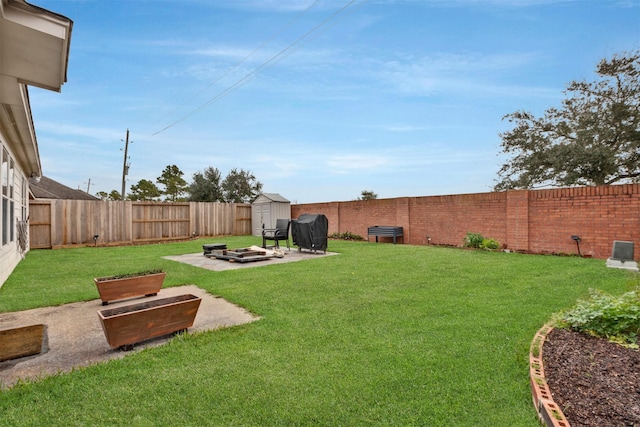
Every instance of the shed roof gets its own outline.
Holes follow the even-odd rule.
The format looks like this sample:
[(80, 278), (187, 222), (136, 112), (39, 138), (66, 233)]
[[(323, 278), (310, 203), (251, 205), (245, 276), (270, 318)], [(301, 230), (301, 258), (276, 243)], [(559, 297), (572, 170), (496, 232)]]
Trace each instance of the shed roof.
[(283, 203), (289, 203), (291, 202), (279, 194), (277, 193), (263, 193), (256, 197), (256, 199), (252, 202), (255, 203), (280, 202)]

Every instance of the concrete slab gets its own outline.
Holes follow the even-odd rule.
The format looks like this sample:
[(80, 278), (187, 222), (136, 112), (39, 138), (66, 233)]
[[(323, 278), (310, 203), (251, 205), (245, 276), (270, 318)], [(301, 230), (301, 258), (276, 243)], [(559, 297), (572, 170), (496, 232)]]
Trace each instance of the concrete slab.
[(638, 264), (634, 261), (628, 261), (630, 260), (624, 261), (622, 260), (609, 258), (606, 262), (606, 266), (611, 268), (615, 268), (624, 269), (635, 271), (639, 271)]
[(202, 252), (198, 253), (173, 256), (165, 256), (163, 258), (192, 265), (198, 267), (216, 271), (222, 271), (243, 268), (251, 268), (283, 263), (294, 262), (318, 258), (328, 256), (337, 255), (337, 253), (327, 252), (298, 251), (296, 248), (291, 250), (283, 249), (284, 256), (281, 259), (276, 257), (258, 261), (245, 263), (233, 262), (206, 257)]
[(0, 324), (3, 329), (23, 326), (36, 323), (46, 324), (46, 334), (43, 353), (36, 355), (0, 362), (0, 388), (8, 388), (20, 379), (25, 380), (48, 376), (61, 372), (67, 372), (75, 368), (85, 366), (112, 359), (121, 358), (144, 348), (161, 345), (167, 342), (171, 337), (163, 337), (137, 344), (132, 352), (126, 352), (111, 348), (106, 341), (97, 313), (104, 308), (112, 308), (134, 303), (184, 294), (192, 294), (202, 298), (194, 324), (188, 331), (190, 333), (217, 329), (251, 322), (259, 318), (245, 310), (194, 285), (163, 288), (157, 296), (145, 298), (137, 298), (111, 303), (105, 307), (100, 299), (18, 312), (0, 313)]

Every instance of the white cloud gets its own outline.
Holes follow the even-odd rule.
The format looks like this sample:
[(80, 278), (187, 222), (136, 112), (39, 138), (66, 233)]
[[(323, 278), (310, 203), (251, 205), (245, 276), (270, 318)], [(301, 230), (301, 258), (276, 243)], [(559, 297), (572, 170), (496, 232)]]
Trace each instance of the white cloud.
[(346, 154), (332, 156), (327, 159), (327, 166), (332, 173), (339, 174), (345, 174), (357, 171), (363, 171), (376, 170), (386, 166), (394, 161), (386, 156), (369, 154)]
[(57, 135), (62, 135), (66, 137), (81, 137), (89, 140), (112, 143), (121, 139), (124, 139), (125, 133), (108, 128), (87, 127), (64, 122), (38, 121), (38, 133), (49, 133)]
[(541, 55), (534, 53), (500, 54), (483, 54), (475, 53), (461, 54), (444, 53), (416, 58), (408, 56), (400, 56), (395, 59), (380, 64), (377, 70), (372, 70), (372, 74), (390, 90), (395, 90), (405, 94), (417, 96), (430, 96), (441, 93), (470, 95), (479, 94), (486, 96), (549, 96), (552, 92), (557, 94), (557, 89), (526, 86), (515, 86), (509, 83), (506, 77), (515, 75), (525, 67), (539, 60)]
[(398, 125), (391, 125), (381, 126), (380, 129), (387, 132), (396, 132), (401, 133), (421, 131), (425, 130), (430, 128), (424, 126), (404, 125), (396, 124)]

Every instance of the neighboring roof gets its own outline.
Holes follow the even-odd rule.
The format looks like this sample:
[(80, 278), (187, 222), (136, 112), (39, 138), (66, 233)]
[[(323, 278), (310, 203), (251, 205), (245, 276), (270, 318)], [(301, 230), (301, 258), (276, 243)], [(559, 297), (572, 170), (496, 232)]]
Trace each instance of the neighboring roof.
[(34, 199), (55, 199), (78, 200), (100, 200), (100, 199), (81, 190), (73, 189), (47, 177), (42, 176), (38, 182), (35, 180), (30, 180), (30, 189)]
[[(259, 203), (263, 203), (271, 201), (272, 202), (276, 202), (289, 203), (291, 202), (279, 194), (277, 193), (263, 193), (256, 197), (256, 199), (252, 202), (254, 203), (258, 202)], [(263, 200), (266, 199), (268, 200)]]

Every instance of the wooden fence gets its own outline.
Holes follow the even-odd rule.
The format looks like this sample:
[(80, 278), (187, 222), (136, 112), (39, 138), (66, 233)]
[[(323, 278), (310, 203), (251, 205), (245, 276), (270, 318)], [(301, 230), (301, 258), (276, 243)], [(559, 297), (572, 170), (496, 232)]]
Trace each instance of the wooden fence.
[(175, 203), (120, 201), (48, 200), (31, 200), (29, 205), (30, 213), (29, 225), (30, 235), (30, 248), (55, 248), (90, 244), (105, 245), (132, 244), (185, 239), (196, 236), (239, 235), (251, 235), (251, 204), (236, 204), (197, 202)]

